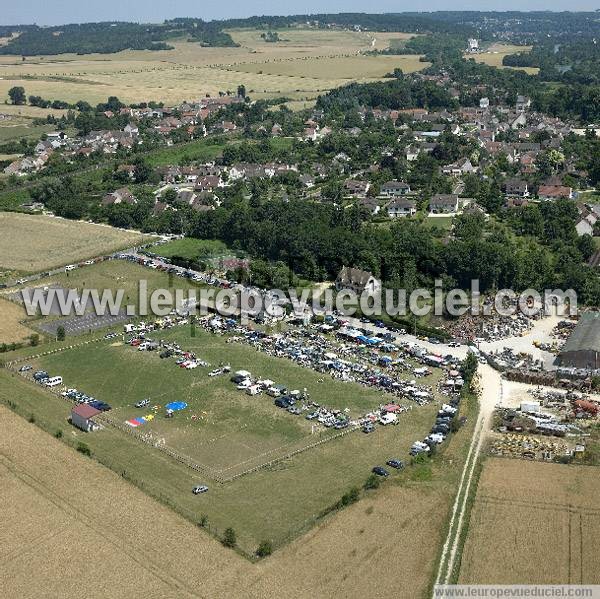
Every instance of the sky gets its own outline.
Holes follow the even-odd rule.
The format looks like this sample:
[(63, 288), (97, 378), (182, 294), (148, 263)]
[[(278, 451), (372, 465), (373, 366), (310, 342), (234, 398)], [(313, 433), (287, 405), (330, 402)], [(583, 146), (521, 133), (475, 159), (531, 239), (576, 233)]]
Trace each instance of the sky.
[(27, 0), (19, 2), (14, 0), (1, 0), (0, 25), (28, 24), (35, 23), (39, 25), (57, 25), (70, 23), (104, 21), (162, 22), (165, 18), (186, 17), (199, 17), (206, 20), (245, 17), (256, 15), (273, 15), (350, 12), (369, 12), (374, 13), (412, 11), (423, 9), (430, 11), (443, 10), (595, 10), (599, 4), (593, 0), (430, 0), (419, 4), (398, 0), (371, 0), (367, 3), (362, 0), (284, 0), (230, 0), (226, 2), (215, 2), (208, 0), (105, 0), (98, 2), (87, 0)]

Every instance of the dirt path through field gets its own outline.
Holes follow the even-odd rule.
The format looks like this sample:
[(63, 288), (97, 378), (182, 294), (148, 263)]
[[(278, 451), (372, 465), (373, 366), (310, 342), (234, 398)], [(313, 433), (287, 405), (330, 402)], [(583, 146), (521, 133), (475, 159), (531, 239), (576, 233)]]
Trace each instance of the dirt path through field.
[(450, 521), (448, 535), (443, 548), (439, 564), (436, 584), (448, 584), (452, 575), (460, 540), (468, 498), (471, 490), (474, 473), (495, 406), (503, 401), (503, 382), (498, 372), (487, 364), (480, 366), (478, 370), (480, 387), (480, 408), (474, 434), (463, 470)]

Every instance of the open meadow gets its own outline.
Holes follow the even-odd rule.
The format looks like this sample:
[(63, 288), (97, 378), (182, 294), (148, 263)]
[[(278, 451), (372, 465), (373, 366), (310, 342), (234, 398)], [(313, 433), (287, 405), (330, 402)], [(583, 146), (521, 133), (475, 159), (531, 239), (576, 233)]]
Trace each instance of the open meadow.
[(512, 68), (524, 71), (529, 74), (537, 74), (540, 69), (531, 67), (508, 67), (503, 65), (502, 61), (505, 56), (522, 52), (527, 52), (531, 50), (531, 46), (519, 46), (511, 44), (496, 43), (492, 45), (486, 50), (477, 54), (466, 54), (465, 58), (470, 59), (474, 59), (475, 61), (499, 68)]
[(361, 32), (306, 29), (287, 29), (281, 32), (281, 42), (269, 43), (261, 38), (261, 30), (244, 29), (229, 31), (240, 48), (202, 48), (200, 44), (177, 40), (169, 42), (175, 49), (163, 51), (125, 51), (110, 55), (70, 55), (29, 57), (23, 62), (20, 56), (0, 56), (0, 97), (4, 97), (13, 85), (25, 86), (26, 93), (73, 102), (82, 99), (95, 104), (113, 95), (126, 102), (135, 102), (155, 100), (171, 103), (217, 95), (219, 91), (235, 91), (238, 85), (244, 84), (250, 95), (255, 99), (285, 96), (297, 102), (313, 100), (319, 93), (344, 84), (350, 79), (357, 81), (377, 80), (397, 66), (408, 72), (425, 68), (428, 63), (420, 63), (417, 56), (387, 56), (369, 57), (361, 55), (365, 51), (387, 47), (393, 39), (406, 39), (409, 34), (369, 34)]
[(142, 234), (132, 231), (125, 231), (106, 226), (39, 215), (30, 215), (8, 212), (0, 212), (0, 268), (29, 272), (35, 272), (91, 258), (139, 243), (143, 238)]
[(600, 584), (599, 553), (595, 548), (600, 527), (600, 510), (597, 505), (600, 482), (596, 467), (554, 464), (498, 458), (488, 458), (485, 463), (478, 487), (463, 554), (459, 582), (466, 584)]

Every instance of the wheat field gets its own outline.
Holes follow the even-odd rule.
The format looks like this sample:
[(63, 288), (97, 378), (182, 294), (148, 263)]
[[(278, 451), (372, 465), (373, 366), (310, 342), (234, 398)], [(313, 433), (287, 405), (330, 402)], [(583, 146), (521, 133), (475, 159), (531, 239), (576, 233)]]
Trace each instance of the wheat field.
[(5, 343), (19, 342), (31, 335), (32, 331), (20, 322), (27, 317), (23, 307), (10, 301), (4, 299), (0, 299), (0, 344)]
[(594, 467), (555, 464), (496, 458), (486, 460), (478, 487), (461, 564), (459, 583), (471, 584), (600, 584), (600, 555), (597, 550), (596, 541), (600, 527), (600, 509), (597, 505), (597, 498), (600, 491), (600, 479)]
[(235, 91), (241, 83), (257, 99), (284, 96), (300, 101), (312, 100), (321, 93), (344, 84), (350, 79), (358, 81), (378, 80), (397, 66), (408, 72), (425, 68), (428, 63), (420, 63), (417, 56), (364, 56), (364, 52), (389, 46), (390, 40), (409, 38), (409, 34), (369, 34), (364, 32), (290, 29), (279, 33), (283, 41), (270, 44), (261, 39), (259, 30), (231, 30), (231, 36), (241, 46), (237, 48), (203, 48), (198, 44), (180, 40), (171, 42), (175, 49), (164, 51), (126, 51), (110, 55), (66, 55), (29, 57), (23, 62), (20, 56), (0, 56), (0, 97), (6, 97), (8, 90), (17, 84), (25, 87), (27, 94), (74, 102), (81, 99), (95, 104), (113, 95), (126, 102), (135, 102), (155, 100), (171, 103), (217, 95), (220, 91)]
[(144, 237), (135, 231), (126, 231), (106, 226), (39, 215), (30, 215), (18, 213), (0, 212), (0, 268), (9, 269), (26, 272), (35, 272), (83, 260), (133, 245)]

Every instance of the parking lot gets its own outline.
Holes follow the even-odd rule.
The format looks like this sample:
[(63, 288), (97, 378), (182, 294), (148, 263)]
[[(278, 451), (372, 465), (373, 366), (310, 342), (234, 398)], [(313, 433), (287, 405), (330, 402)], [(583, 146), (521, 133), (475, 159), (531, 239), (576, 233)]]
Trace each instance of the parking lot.
[(66, 335), (75, 335), (92, 331), (107, 327), (114, 326), (126, 321), (130, 318), (123, 310), (120, 314), (112, 316), (108, 314), (100, 316), (93, 313), (88, 313), (81, 316), (70, 317), (48, 321), (43, 321), (37, 325), (40, 330), (50, 335), (56, 335), (59, 325), (64, 328)]

